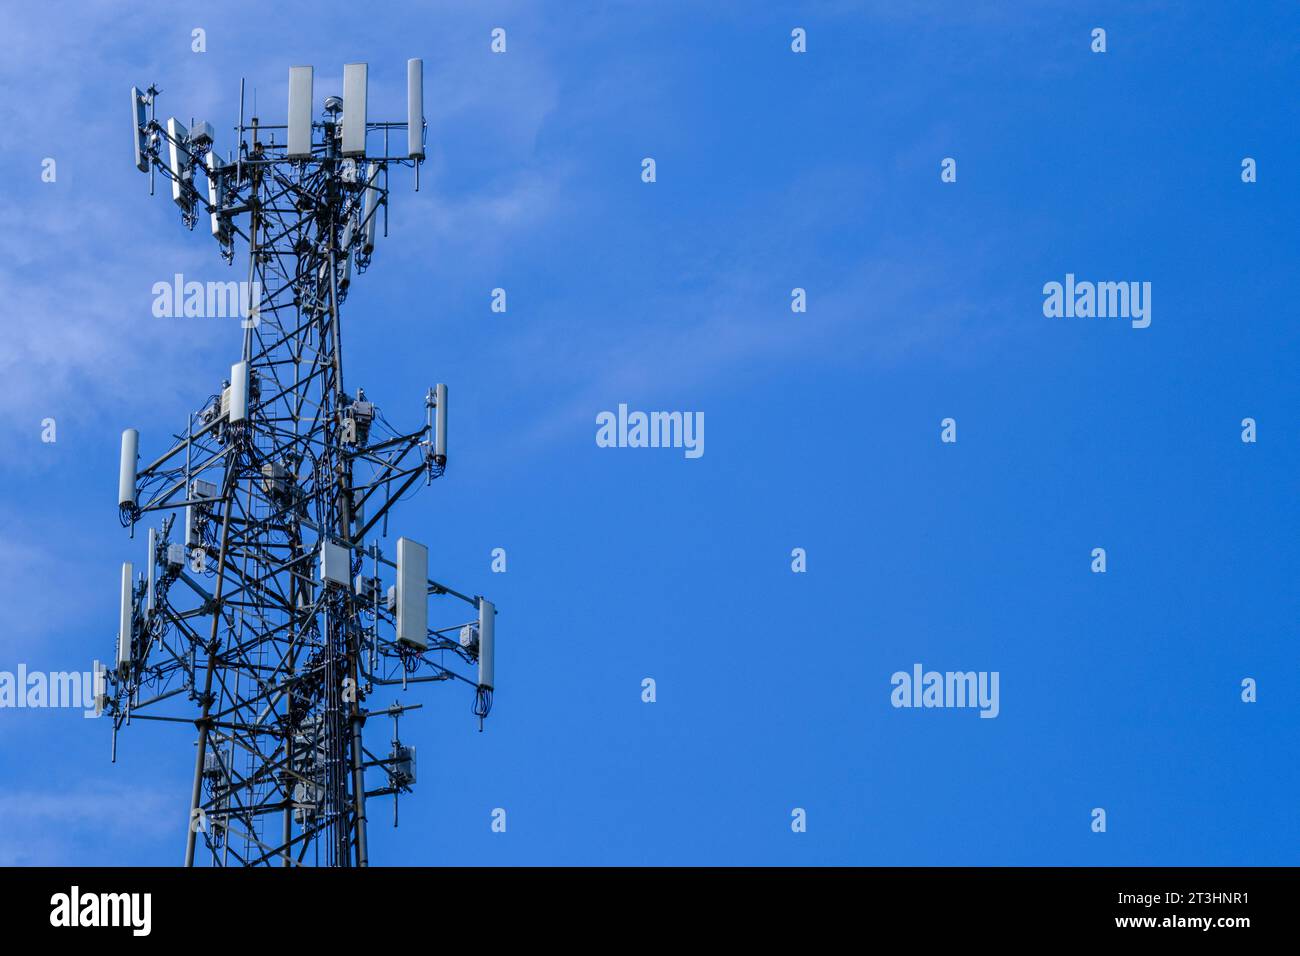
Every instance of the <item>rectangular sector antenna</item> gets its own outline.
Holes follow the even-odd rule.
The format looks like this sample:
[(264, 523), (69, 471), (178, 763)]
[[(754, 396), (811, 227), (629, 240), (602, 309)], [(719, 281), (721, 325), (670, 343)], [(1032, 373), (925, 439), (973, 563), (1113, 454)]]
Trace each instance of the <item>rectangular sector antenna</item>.
[(408, 103), (408, 157), (414, 159), (425, 159), (423, 140), (423, 82), (422, 58), (408, 59), (407, 69)]
[(371, 162), (367, 167), (365, 193), (362, 216), (362, 253), (367, 256), (372, 253), (375, 245), (376, 227), (378, 216), (378, 205), (380, 193), (376, 184), (380, 170), (379, 164)]
[(137, 87), (131, 87), (135, 148), (135, 165), (141, 172), (149, 172), (149, 161), (147, 151), (147, 135), (144, 129), (147, 122), (147, 117), (144, 99)]
[(242, 361), (232, 365), (231, 374), (229, 422), (234, 423), (244, 420), (247, 416), (249, 369), (247, 362)]
[(428, 548), (409, 539), (401, 537), (397, 544), (396, 623), (396, 636), (398, 641), (421, 650), (428, 649), (427, 623), (428, 619)]
[(172, 175), (172, 190), (173, 200), (183, 209), (188, 210), (192, 202), (188, 188), (191, 177), (189, 166), (189, 155), (185, 145), (188, 139), (188, 130), (174, 117), (170, 117), (167, 121), (166, 127), (168, 139), (168, 168)]
[(210, 212), (211, 231), (214, 238), (223, 243), (228, 240), (230, 233), (228, 220), (220, 211), (223, 188), (224, 169), (214, 150), (208, 153), (206, 159)]
[(447, 455), (447, 431), (448, 425), (447, 386), (441, 383), (435, 386), (435, 410), (434, 459), (437, 464), (442, 465), (446, 463)]
[(287, 141), (286, 158), (310, 158), (312, 146), (313, 66), (294, 66), (290, 67)]
[(342, 155), (346, 157), (364, 156), (366, 147), (367, 95), (367, 78), (368, 68), (366, 63), (353, 63), (344, 65), (343, 92)]
[(496, 611), (493, 603), (485, 598), (479, 597), (479, 672), (478, 687), (491, 690), (494, 686), (494, 636)]
[(133, 615), (132, 594), (133, 563), (124, 561), (121, 572), (120, 618), (117, 662), (119, 669), (125, 669), (131, 660), (132, 619)]
[(337, 276), (338, 288), (340, 292), (346, 291), (350, 285), (352, 256), (346, 254), (342, 257), (342, 261), (338, 267), (338, 274)]
[(146, 595), (146, 612), (150, 614), (154, 613), (156, 602), (156, 593), (155, 589), (156, 571), (157, 533), (152, 526), (148, 531), (148, 549), (146, 569), (147, 590)]

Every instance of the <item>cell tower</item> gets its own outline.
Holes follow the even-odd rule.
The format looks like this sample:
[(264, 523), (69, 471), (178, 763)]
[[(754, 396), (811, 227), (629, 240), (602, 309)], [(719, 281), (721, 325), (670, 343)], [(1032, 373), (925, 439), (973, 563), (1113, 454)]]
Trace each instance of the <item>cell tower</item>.
[[(124, 527), (151, 518), (143, 573), (123, 564), (116, 664), (104, 672), (97, 706), (112, 718), (114, 760), (119, 730), (137, 720), (193, 723), (199, 728), (184, 864), (193, 865), (200, 835), (214, 865), (367, 865), (367, 799), (391, 795), (396, 826), (397, 798), (416, 782), (415, 749), (398, 738), (399, 716), (420, 704), (367, 707), (379, 690), (435, 681), (463, 681), (474, 689), (473, 712), (482, 724), (492, 704), (495, 607), (485, 597), (469, 596), (428, 578), (428, 548), (402, 536), (387, 555), (374, 532), (386, 535), (390, 509), (418, 483), (441, 477), (447, 461), (447, 386), (439, 384), (425, 395), (422, 426), (398, 431), (362, 389), (345, 390), (341, 310), (353, 277), (370, 265), (380, 215), (387, 216), (389, 167), (412, 166), (417, 190), (424, 147), (422, 60), (407, 62), (407, 121), (371, 123), (367, 114), (367, 64), (344, 66), (342, 97), (327, 96), (320, 117), (313, 120), (313, 67), (290, 68), (287, 125), (245, 124), (242, 83), (237, 146), (221, 160), (210, 123), (157, 119), (159, 89), (131, 90), (135, 165), (143, 173), (165, 175), (184, 224), (191, 229), (205, 213), (223, 258), (231, 264), (239, 244), (247, 245), (248, 267), (240, 356), (165, 451), (141, 468), (137, 430), (122, 435), (118, 506)], [(381, 757), (365, 747), (362, 728), (376, 716), (392, 718), (391, 750)], [(446, 625), (430, 625), (430, 597), (446, 612)], [(207, 190), (194, 185), (201, 169)]]

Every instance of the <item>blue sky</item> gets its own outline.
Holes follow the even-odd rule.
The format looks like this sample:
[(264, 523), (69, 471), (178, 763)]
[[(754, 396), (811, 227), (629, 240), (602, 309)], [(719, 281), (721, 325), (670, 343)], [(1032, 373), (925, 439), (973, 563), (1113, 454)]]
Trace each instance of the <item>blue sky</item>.
[[(344, 310), (347, 371), (394, 423), (421, 421), (428, 384), (450, 383), (452, 450), (447, 476), (396, 514), (391, 530), (432, 544), (431, 573), (499, 605), (496, 708), (481, 735), (458, 688), (420, 692), (402, 737), (420, 749), (420, 782), (392, 831), (386, 802), (371, 803), (373, 860), (417, 864), (1296, 864), (1298, 767), (1296, 314), (1297, 10), (1289, 4), (1103, 4), (467, 4), (384, 4), (363, 25), (318, 9), (298, 19), (282, 4), (234, 4), (223, 14), (173, 4), (8, 6), (0, 17), (5, 128), (0, 278), (10, 316), (0, 352), (4, 380), (0, 670), (74, 670), (113, 653), (118, 565), (144, 553), (118, 526), (112, 498), (121, 428), (140, 427), (143, 455), (161, 449), (239, 349), (234, 322), (151, 316), (154, 281), (240, 277), (131, 166), (125, 130), (126, 88), (159, 83), (163, 111), (212, 120), (227, 147), (242, 75), (267, 122), (282, 122), (288, 65), (315, 63), (318, 100), (352, 60), (370, 62), (372, 115), (402, 116), (405, 58), (424, 56), (430, 153), (419, 194), (396, 188), (388, 235)], [(194, 734), (182, 727), (134, 725), (109, 764), (109, 727), (70, 710), (0, 710), (0, 863), (176, 864), (181, 858)], [(891, 675), (920, 661), (928, 669), (1000, 672), (1000, 714), (890, 707)], [(704, 412), (707, 453), (596, 447), (595, 415), (618, 406)], [(1044, 317), (1042, 286), (1065, 277), (1151, 282), (1153, 323)], [(491, 28), (507, 29), (507, 54), (489, 52)], [(808, 53), (790, 52), (791, 28), (807, 29)], [(807, 288), (808, 312), (790, 312), (791, 288)], [(508, 313), (489, 311), (492, 288), (508, 290)], [(958, 443), (940, 443), (942, 418), (957, 419)], [(958, 182), (940, 183), (942, 158), (958, 160)], [(1089, 52), (1092, 28), (1107, 29), (1107, 53)], [(1092, 548), (1107, 549), (1107, 573), (1089, 572)], [(1258, 183), (1241, 182), (1242, 157), (1258, 161)], [(494, 547), (508, 550), (508, 573), (490, 572)], [(1107, 809), (1107, 833), (1090, 832), (1092, 808)], [(207, 29), (207, 53), (190, 52), (193, 27)], [(808, 572), (791, 573), (793, 547), (807, 549)], [(494, 807), (507, 809), (507, 833), (489, 831)], [(1258, 442), (1240, 441), (1242, 418), (1258, 421)], [(658, 702), (641, 703), (642, 678), (657, 680)], [(644, 156), (657, 159), (657, 183), (640, 181)], [(41, 443), (41, 419), (53, 416), (58, 441)], [(1243, 678), (1258, 681), (1258, 702), (1241, 702)], [(57, 182), (40, 181), (43, 158), (57, 159)], [(794, 807), (807, 810), (807, 833), (791, 832)]]

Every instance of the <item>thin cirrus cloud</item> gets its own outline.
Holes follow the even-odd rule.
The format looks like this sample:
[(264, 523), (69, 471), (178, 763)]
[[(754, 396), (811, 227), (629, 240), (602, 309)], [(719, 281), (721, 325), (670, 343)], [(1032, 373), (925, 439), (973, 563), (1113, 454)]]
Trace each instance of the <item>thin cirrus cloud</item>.
[[(145, 178), (130, 170), (126, 146), (106, 158), (122, 168), (106, 171), (98, 165), (107, 157), (85, 154), (83, 143), (116, 144), (124, 140), (125, 89), (169, 73), (161, 106), (186, 113), (218, 104), (217, 114), (235, 109), (227, 82), (218, 83), (214, 70), (199, 71), (188, 47), (189, 26), (173, 22), (157, 35), (175, 34), (173, 56), (160, 44), (145, 45), (156, 54), (143, 59), (106, 38), (127, 36), (152, 24), (146, 8), (123, 11), (106, 4), (63, 16), (57, 11), (8, 12), (6, 54), (0, 73), (7, 82), (39, 85), (42, 97), (7, 97), (0, 104), (0, 121), (8, 128), (43, 129), (51, 112), (77, 116), (76, 139), (32, 144), (36, 154), (10, 158), (18, 185), (1, 206), (6, 221), (25, 225), (0, 237), (0, 292), (13, 313), (24, 317), (0, 343), (0, 369), (9, 387), (13, 412), (0, 427), (0, 448), (11, 450), (31, 441), (32, 428), (46, 416), (91, 427), (120, 427), (123, 417), (139, 417), (163, 397), (198, 402), (189, 370), (199, 358), (239, 337), (220, 320), (154, 319), (149, 311), (153, 285), (180, 272), (188, 279), (232, 278), (202, 235), (186, 235), (164, 194), (149, 197)], [(519, 56), (515, 70), (493, 72), (463, 44), (429, 59), (427, 87), (455, 91), (429, 120), (430, 163), (426, 166), (426, 187), (413, 203), (395, 204), (393, 228), (432, 229), (444, 264), (497, 259), (512, 230), (544, 221), (554, 211), (564, 174), (558, 163), (540, 167), (528, 157), (559, 96), (555, 77), (544, 62)], [(318, 93), (330, 86), (334, 62), (362, 58), (369, 46), (310, 23), (294, 43), (318, 62)], [(269, 39), (240, 46), (239, 69), (277, 105), (283, 99), (286, 49)], [(377, 70), (372, 99), (377, 104), (405, 99), (395, 80), (401, 63)], [(468, 5), (440, 17), (440, 26), (453, 31), (474, 20)], [(40, 160), (47, 151), (59, 163), (56, 183), (40, 181)], [(149, 402), (133, 387), (147, 377), (152, 390)], [(17, 455), (10, 468), (37, 467)], [(416, 254), (393, 248), (396, 261)]]
[[(176, 798), (157, 789), (110, 781), (84, 781), (70, 788), (51, 787), (47, 790), (10, 790), (0, 794), (0, 866), (46, 866), (74, 863), (87, 864), (88, 849), (126, 840), (148, 844), (184, 828), (176, 826)], [(106, 858), (94, 862), (108, 866), (116, 861)]]

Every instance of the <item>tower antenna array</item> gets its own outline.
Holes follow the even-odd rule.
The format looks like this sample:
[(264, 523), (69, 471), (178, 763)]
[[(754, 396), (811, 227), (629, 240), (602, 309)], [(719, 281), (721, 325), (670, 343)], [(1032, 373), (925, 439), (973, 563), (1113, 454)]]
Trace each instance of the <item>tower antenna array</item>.
[[(211, 123), (157, 118), (158, 88), (131, 89), (135, 165), (142, 173), (165, 178), (184, 224), (191, 229), (204, 217), (226, 263), (247, 248), (248, 278), (240, 354), (165, 451), (143, 466), (137, 429), (122, 433), (118, 510), (124, 527), (150, 520), (143, 572), (123, 564), (117, 650), (96, 705), (112, 719), (114, 760), (119, 732), (135, 720), (194, 723), (199, 728), (184, 864), (193, 866), (200, 839), (213, 865), (367, 865), (367, 799), (392, 795), (395, 826), (398, 798), (416, 783), (415, 749), (397, 739), (398, 718), (420, 703), (369, 707), (378, 690), (447, 680), (469, 684), (480, 727), (492, 705), (495, 606), (429, 578), (429, 548), (403, 536), (389, 552), (380, 546), (392, 507), (415, 486), (443, 476), (447, 461), (447, 386), (429, 388), (420, 427), (397, 430), (362, 388), (345, 389), (341, 315), (353, 278), (371, 264), (379, 219), (388, 213), (390, 167), (412, 167), (417, 191), (425, 153), (422, 60), (407, 61), (407, 121), (372, 122), (367, 113), (368, 66), (359, 62), (344, 66), (342, 96), (327, 96), (322, 114), (313, 116), (313, 67), (291, 67), (286, 124), (244, 123), (242, 86), (236, 147), (222, 160)], [(392, 744), (388, 754), (371, 753), (362, 737), (368, 717), (392, 717)]]

